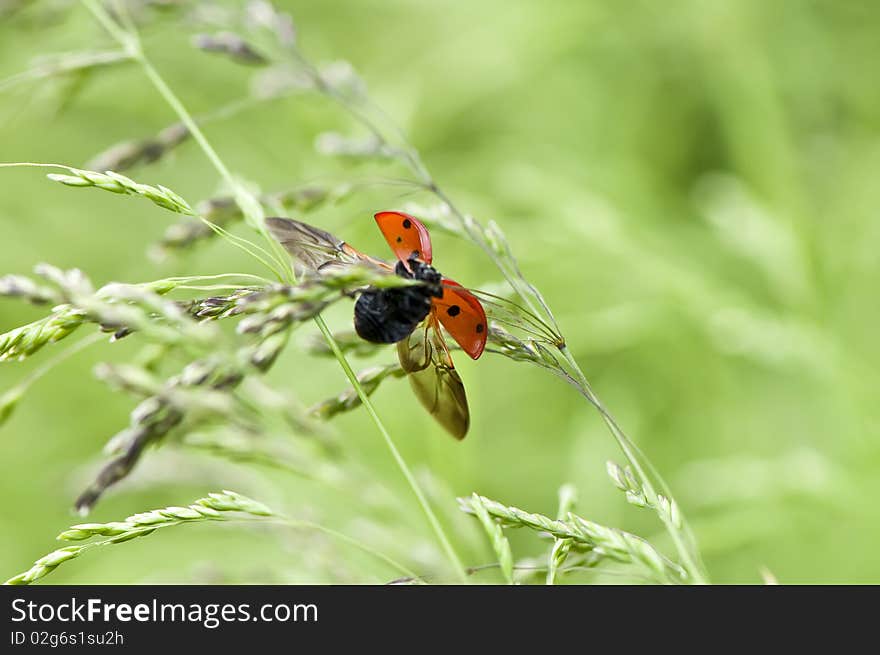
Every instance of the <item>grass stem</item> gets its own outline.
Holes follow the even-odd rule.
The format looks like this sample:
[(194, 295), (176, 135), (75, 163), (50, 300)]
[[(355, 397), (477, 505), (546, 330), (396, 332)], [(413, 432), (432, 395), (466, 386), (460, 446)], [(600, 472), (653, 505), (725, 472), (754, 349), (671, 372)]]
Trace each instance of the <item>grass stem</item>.
[(417, 499), (430, 524), (450, 561), (453, 565), (457, 574), (463, 582), (467, 581), (467, 575), (464, 566), (451, 544), (430, 505), (375, 409), (368, 396), (359, 382), (356, 374), (347, 361), (323, 319), (319, 315), (315, 321), (340, 364), (349, 380), (380, 432), (391, 454)]

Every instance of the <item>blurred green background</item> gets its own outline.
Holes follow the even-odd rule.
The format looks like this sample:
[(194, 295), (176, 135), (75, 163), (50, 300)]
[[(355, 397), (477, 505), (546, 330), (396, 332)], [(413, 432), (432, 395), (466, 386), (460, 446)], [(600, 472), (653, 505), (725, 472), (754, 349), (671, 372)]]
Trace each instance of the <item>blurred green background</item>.
[[(713, 582), (760, 582), (762, 566), (783, 582), (880, 582), (880, 443), (877, 431), (880, 130), (880, 4), (871, 1), (601, 2), (434, 2), (354, 0), (278, 3), (293, 14), (303, 49), (317, 60), (346, 59), (358, 69), (375, 101), (406, 131), (440, 184), (471, 214), (501, 224), (526, 275), (553, 306), (571, 349), (604, 402), (666, 477), (695, 530)], [(373, 398), (408, 462), (422, 474), (468, 565), (493, 561), (480, 532), (455, 508), (454, 495), (480, 494), (535, 512), (555, 514), (557, 487), (569, 481), (579, 489), (579, 515), (644, 535), (671, 553), (655, 517), (626, 503), (604, 474), (606, 459), (622, 460), (597, 413), (571, 389), (538, 369), (492, 355), (475, 362), (457, 358), (470, 397), (473, 423), (467, 440), (455, 444), (424, 413), (403, 381), (388, 381)], [(37, 384), (0, 431), (0, 579), (17, 573), (54, 547), (53, 536), (76, 520), (69, 507), (97, 465), (104, 442), (127, 423), (133, 399), (111, 392), (90, 374), (95, 362), (130, 360), (139, 346), (134, 339), (90, 347)], [(423, 569), (441, 561), (432, 535), (366, 412), (356, 411), (332, 421), (350, 460), (358, 462), (386, 499), (335, 491), (282, 474), (164, 448), (150, 453), (131, 479), (109, 493), (91, 516), (96, 521), (114, 520), (143, 509), (186, 503), (209, 491), (230, 487), (297, 516), (320, 521)], [(258, 270), (221, 240), (157, 264), (145, 252), (177, 217), (144, 201), (55, 185), (34, 169), (0, 170), (0, 273), (29, 273), (38, 261), (83, 269), (96, 283), (144, 281), (171, 275)], [(399, 574), (361, 553), (317, 535), (191, 525), (90, 554), (59, 568), (47, 581), (57, 583), (206, 582), (385, 582)], [(92, 74), (70, 96), (71, 82), (57, 79), (10, 85), (0, 95), (0, 161), (64, 162), (77, 167), (119, 140), (151, 136), (175, 118), (134, 64)], [(305, 95), (266, 104), (205, 128), (216, 148), (235, 173), (269, 191), (328, 176), (358, 176), (358, 168), (315, 154), (312, 141), (324, 129), (359, 134), (346, 116), (319, 97)], [(0, 21), (0, 80), (29, 69), (42, 54), (111, 48), (110, 41), (82, 6), (37, 1)], [(190, 110), (202, 114), (247, 94), (251, 70), (191, 49), (188, 30), (166, 17), (145, 32), (145, 49)], [(297, 345), (315, 329), (304, 327), (268, 377), (273, 386), (289, 390), (308, 406), (344, 389), (347, 381), (334, 361), (307, 357)], [(370, 253), (385, 254), (370, 214), (405, 202), (394, 189), (378, 188), (308, 217)], [(137, 181), (167, 185), (193, 202), (219, 193), (218, 177), (195, 144), (187, 142), (158, 164), (129, 172)], [(474, 287), (494, 283), (498, 273), (474, 246), (437, 234), (434, 257), (443, 271)], [(51, 346), (25, 363), (0, 363), (0, 389), (6, 390), (55, 354)], [(44, 311), (2, 299), (0, 332), (39, 317)], [(539, 556), (549, 547), (533, 534), (511, 533), (516, 557)], [(335, 328), (349, 325), (350, 306), (329, 315)], [(614, 580), (590, 574), (571, 581)]]

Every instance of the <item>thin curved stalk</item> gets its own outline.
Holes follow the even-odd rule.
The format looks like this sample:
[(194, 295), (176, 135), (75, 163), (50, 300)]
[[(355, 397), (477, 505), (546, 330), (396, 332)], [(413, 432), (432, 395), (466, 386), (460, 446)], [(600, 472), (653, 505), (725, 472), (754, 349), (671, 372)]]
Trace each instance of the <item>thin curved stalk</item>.
[[(648, 464), (655, 478), (669, 497), (671, 496), (665, 483), (644, 455), (622, 430), (614, 418), (597, 397), (581, 369), (567, 348), (559, 349), (576, 376), (577, 386), (590, 403), (597, 409), (628, 461), (635, 471), (644, 489), (647, 498), (652, 507), (657, 505), (657, 494), (649, 478), (642, 466), (642, 460)], [(665, 514), (658, 513), (673, 542), (682, 564), (694, 582), (700, 584), (707, 584), (708, 580), (697, 555), (691, 552), (692, 548), (684, 542), (682, 532), (691, 533), (682, 517), (682, 529), (677, 528)]]
[(451, 544), (426, 498), (371, 402), (368, 395), (364, 390), (357, 377), (332, 335), (324, 320), (319, 315), (315, 321), (340, 364), (362, 403), (371, 417), (385, 440), (387, 446), (419, 503), (447, 556), (454, 566), (458, 575), (462, 581), (466, 581), (467, 577), (464, 566)]

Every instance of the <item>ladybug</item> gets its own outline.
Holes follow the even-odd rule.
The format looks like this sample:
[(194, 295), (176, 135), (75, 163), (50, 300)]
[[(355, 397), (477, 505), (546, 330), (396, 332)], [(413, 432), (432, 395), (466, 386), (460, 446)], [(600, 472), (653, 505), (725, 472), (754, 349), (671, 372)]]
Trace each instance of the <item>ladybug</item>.
[(463, 439), (469, 428), (469, 412), (464, 385), (455, 368), (441, 329), (441, 325), (473, 360), (479, 359), (485, 347), (488, 331), (486, 314), (479, 300), (458, 283), (441, 275), (432, 265), (433, 255), (428, 229), (415, 216), (395, 211), (385, 211), (374, 214), (377, 225), (397, 258), (394, 265), (361, 253), (328, 232), (302, 222), (283, 218), (267, 218), (266, 223), (272, 234), (301, 265), (319, 274), (330, 267), (363, 264), (375, 266), (388, 273), (419, 281), (419, 285), (382, 289), (370, 287), (360, 291), (354, 310), (354, 327), (360, 337), (374, 343), (397, 344), (398, 357), (416, 395), (432, 416), (457, 439)]

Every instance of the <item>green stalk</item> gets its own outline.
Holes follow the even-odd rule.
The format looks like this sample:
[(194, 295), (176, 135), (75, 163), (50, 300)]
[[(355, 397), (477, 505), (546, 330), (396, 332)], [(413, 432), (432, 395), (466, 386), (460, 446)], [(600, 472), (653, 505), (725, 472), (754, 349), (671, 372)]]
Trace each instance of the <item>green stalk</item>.
[[(226, 523), (253, 523), (277, 525), (300, 530), (310, 530), (323, 533), (334, 539), (351, 546), (383, 562), (408, 578), (415, 580), (423, 579), (407, 567), (388, 556), (343, 533), (313, 522), (277, 516), (263, 518), (255, 517), (239, 517), (219, 520), (215, 522)], [(83, 553), (97, 548), (115, 545), (121, 542), (120, 537), (116, 536), (67, 548), (76, 548), (76, 558)], [(195, 522), (190, 520), (167, 521), (158, 526), (141, 528), (133, 530), (126, 535), (129, 538), (146, 536), (157, 529), (163, 529)], [(19, 580), (22, 576), (16, 576), (4, 584), (23, 584)], [(30, 584), (34, 581), (29, 581), (24, 584)], [(46, 575), (50, 570), (38, 577)]]
[(265, 522), (276, 523), (289, 527), (303, 529), (309, 529), (324, 533), (340, 541), (348, 544), (384, 562), (407, 577), (418, 581), (422, 577), (415, 573), (410, 569), (392, 558), (376, 550), (345, 534), (319, 524), (313, 522), (296, 519), (281, 518), (275, 519), (277, 520), (269, 519)]
[(467, 582), (467, 575), (464, 567), (417, 482), (377, 413), (368, 396), (359, 382), (356, 375), (332, 335), (322, 317), (318, 316), (315, 321), (367, 411), (370, 415), (383, 437), (388, 448), (418, 501), (438, 539), (441, 543), (449, 559), (453, 564), (457, 573), (463, 582)]
[[(647, 499), (652, 506), (657, 507), (657, 493), (641, 465), (642, 455), (638, 448), (623, 431), (595, 394), (584, 374), (568, 349), (563, 347), (560, 351), (576, 376), (578, 384), (584, 396), (596, 407), (630, 465), (632, 466), (644, 489)], [(671, 538), (684, 567), (693, 581), (698, 584), (709, 584), (706, 575), (682, 537), (682, 530), (689, 534), (689, 529), (685, 527), (680, 531), (663, 512), (657, 512)], [(651, 467), (656, 478), (666, 492), (666, 485), (653, 468)], [(685, 517), (681, 517), (682, 526), (686, 526)], [(671, 495), (667, 490), (667, 497), (671, 499)]]
[[(262, 221), (262, 209), (258, 201), (234, 177), (208, 141), (191, 115), (144, 54), (136, 35), (127, 31), (115, 23), (102, 6), (94, 0), (80, 0), (83, 4), (140, 65), (159, 93), (177, 114), (223, 179), (233, 191), (237, 202), (250, 221), (277, 251), (280, 247), (268, 234)], [(318, 316), (315, 321), (340, 365), (351, 382), (367, 411), (386, 443), (393, 457), (416, 497), (452, 565), (463, 582), (468, 581), (465, 569), (422, 491), (367, 395), (359, 383), (355, 374), (322, 318)], [(282, 259), (282, 269), (291, 281), (294, 273), (287, 257)]]

